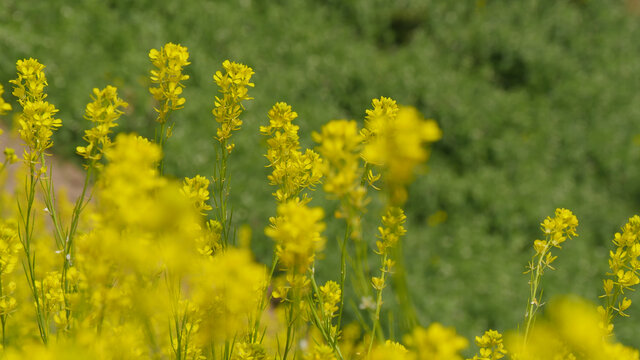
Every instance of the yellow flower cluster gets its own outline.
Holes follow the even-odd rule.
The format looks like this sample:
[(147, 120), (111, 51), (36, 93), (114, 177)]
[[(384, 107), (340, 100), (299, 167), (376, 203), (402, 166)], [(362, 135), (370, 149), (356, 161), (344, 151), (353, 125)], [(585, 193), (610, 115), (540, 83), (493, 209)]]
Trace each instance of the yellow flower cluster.
[(206, 258), (199, 273), (193, 280), (191, 297), (193, 302), (198, 308), (202, 319), (198, 336), (201, 342), (205, 344), (211, 339), (218, 341), (231, 340), (236, 336), (240, 336), (248, 323), (249, 318), (257, 308), (263, 291), (266, 287), (266, 269), (252, 260), (251, 255), (247, 250), (230, 248), (225, 251), (210, 258)]
[(194, 178), (185, 178), (182, 187), (182, 192), (192, 203), (197, 211), (204, 215), (208, 211), (213, 208), (208, 204), (209, 196), (209, 190), (208, 190), (210, 183), (208, 179), (197, 174)]
[(370, 360), (414, 360), (414, 354), (410, 353), (402, 344), (388, 340), (384, 343), (374, 348), (370, 355)]
[(113, 128), (117, 126), (116, 122), (124, 112), (119, 108), (125, 108), (129, 105), (117, 96), (117, 88), (112, 86), (108, 86), (103, 89), (94, 88), (92, 98), (93, 102), (87, 104), (84, 117), (96, 125), (92, 129), (86, 130), (83, 139), (89, 144), (86, 146), (78, 146), (75, 151), (89, 162), (86, 167), (95, 165), (102, 157), (104, 151), (111, 146), (111, 141), (109, 136)]
[(537, 320), (529, 336), (529, 340), (525, 343), (520, 335), (514, 334), (507, 338), (507, 345), (514, 358), (525, 360), (567, 359), (604, 360), (639, 360), (639, 352), (612, 341), (606, 335), (606, 330), (600, 326), (600, 316), (592, 305), (583, 301), (571, 298), (561, 298), (549, 305), (544, 318)]
[(325, 319), (329, 319), (333, 318), (338, 310), (338, 305), (341, 299), (341, 292), (340, 285), (334, 281), (327, 281), (324, 285), (319, 288), (322, 302), (322, 317)]
[(17, 301), (13, 295), (16, 287), (16, 283), (10, 280), (9, 275), (14, 271), (18, 258), (18, 254), (22, 248), (14, 224), (0, 220), (0, 317), (2, 317), (4, 323), (9, 315), (14, 311), (17, 305)]
[[(255, 85), (249, 81), (254, 73), (252, 69), (246, 65), (226, 60), (222, 64), (225, 72), (217, 71), (213, 77), (214, 80), (220, 89), (221, 97), (215, 96), (215, 106), (212, 113), (220, 126), (217, 130), (217, 140), (222, 143), (229, 139), (234, 131), (239, 130), (242, 124), (240, 117), (243, 110), (242, 101), (253, 99), (248, 96), (248, 87), (252, 87)], [(231, 144), (227, 149), (231, 151), (233, 147)]]
[(13, 95), (17, 97), (19, 103), (23, 109), (18, 119), (20, 127), (18, 131), (22, 139), (26, 144), (29, 150), (25, 150), (24, 158), (27, 163), (39, 163), (41, 155), (45, 154), (45, 151), (53, 145), (51, 138), (53, 131), (62, 126), (61, 120), (53, 118), (58, 111), (53, 104), (51, 104), (44, 99), (48, 96), (44, 93), (44, 87), (48, 85), (44, 72), (44, 65), (40, 64), (36, 59), (28, 58), (30, 59), (18, 60), (17, 64), (18, 78), (10, 81), (14, 86)]
[(270, 226), (264, 231), (276, 244), (275, 251), (283, 270), (289, 270), (298, 274), (305, 274), (314, 260), (316, 253), (324, 249), (325, 239), (321, 234), (325, 229), (325, 225), (322, 221), (324, 214), (322, 208), (316, 207), (312, 208), (297, 199), (279, 205), (277, 209), (277, 217), (270, 217)]
[(406, 232), (406, 230), (403, 225), (406, 221), (406, 216), (401, 208), (397, 207), (391, 207), (387, 210), (386, 214), (382, 216), (382, 221), (383, 227), (378, 227), (379, 234), (378, 236), (380, 240), (376, 241), (377, 251), (380, 254), (387, 254), (390, 248), (395, 247), (399, 240)]
[(412, 180), (416, 166), (428, 159), (429, 151), (423, 147), (423, 143), (433, 143), (441, 138), (442, 133), (436, 122), (432, 120), (425, 120), (416, 108), (410, 107), (398, 107), (395, 101), (384, 97), (372, 100), (373, 109), (366, 112), (365, 128), (361, 131), (365, 139), (365, 144), (362, 155), (366, 162), (380, 166), (384, 169), (384, 178), (390, 191), (390, 200), (392, 204), (401, 205), (406, 201), (407, 197), (406, 187)]
[(334, 351), (330, 346), (324, 345), (316, 345), (312, 350), (304, 355), (303, 360), (337, 360), (336, 355), (335, 357)]
[(600, 298), (604, 298), (605, 306), (597, 309), (601, 313), (603, 326), (610, 335), (613, 330), (612, 320), (615, 315), (628, 316), (625, 312), (630, 306), (632, 301), (623, 295), (625, 290), (634, 290), (632, 287), (640, 283), (640, 261), (638, 258), (640, 255), (640, 216), (634, 215), (622, 228), (622, 232), (616, 233), (613, 240), (616, 250), (609, 253), (609, 264), (610, 272), (606, 274), (610, 277), (604, 280), (604, 293)]
[[(271, 185), (280, 187), (274, 194), (277, 201), (283, 203), (298, 197), (302, 189), (313, 189), (320, 181), (322, 177), (322, 160), (318, 154), (312, 150), (307, 149), (304, 155), (300, 150), (300, 146), (298, 134), (299, 127), (291, 122), (299, 115), (285, 102), (277, 102), (268, 113), (270, 122), (268, 126), (261, 126), (260, 131), (263, 135), (272, 137), (267, 140), (268, 150), (266, 156), (273, 171), (268, 177)], [(303, 200), (307, 199), (305, 194)]]
[(323, 184), (323, 188), (327, 193), (332, 194), (339, 198), (345, 197), (355, 192), (357, 187), (359, 187), (362, 174), (359, 155), (362, 144), (363, 136), (359, 133), (356, 121), (340, 120), (333, 120), (323, 125), (321, 133), (314, 132), (312, 135), (314, 140), (320, 144), (316, 149), (324, 159), (326, 179)]
[(42, 281), (36, 283), (36, 288), (38, 292), (42, 297), (41, 301), (46, 319), (47, 318), (46, 322), (48, 325), (49, 319), (52, 315), (56, 325), (61, 329), (66, 327), (67, 323), (66, 308), (66, 303), (61, 281), (63, 276), (55, 270), (54, 272), (48, 272)]
[(12, 108), (10, 104), (5, 102), (5, 101), (2, 96), (2, 95), (4, 92), (4, 88), (0, 83), (0, 115), (4, 115), (8, 112), (12, 110)]
[(502, 358), (508, 353), (504, 346), (503, 341), (502, 334), (495, 330), (488, 330), (480, 337), (476, 336), (475, 341), (476, 345), (480, 348), (479, 353), (474, 356), (471, 360), (497, 360)]
[(178, 44), (168, 43), (159, 49), (151, 49), (149, 53), (149, 59), (156, 68), (155, 70), (151, 70), (151, 82), (157, 86), (149, 88), (150, 92), (156, 100), (160, 103), (160, 107), (154, 109), (158, 114), (156, 121), (162, 124), (167, 123), (169, 111), (182, 109), (187, 99), (180, 97), (184, 87), (182, 81), (189, 79), (189, 75), (183, 74), (183, 68), (190, 64), (189, 60), (189, 54), (187, 48)]
[(458, 354), (468, 346), (468, 341), (464, 338), (457, 334), (454, 328), (445, 327), (438, 323), (433, 323), (426, 329), (419, 327), (414, 328), (413, 332), (405, 337), (404, 341), (409, 349), (416, 353), (418, 360), (460, 360), (464, 359)]
[(231, 360), (267, 360), (268, 358), (265, 349), (261, 345), (257, 344), (253, 344), (241, 342), (242, 343), (237, 343), (234, 347), (234, 353)]

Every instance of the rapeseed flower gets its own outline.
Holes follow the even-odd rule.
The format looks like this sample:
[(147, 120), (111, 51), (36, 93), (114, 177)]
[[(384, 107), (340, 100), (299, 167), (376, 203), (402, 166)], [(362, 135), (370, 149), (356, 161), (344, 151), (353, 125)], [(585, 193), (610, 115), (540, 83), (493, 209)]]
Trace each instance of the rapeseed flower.
[(438, 323), (433, 323), (427, 328), (417, 327), (409, 334), (405, 336), (404, 341), (408, 348), (417, 354), (417, 360), (463, 360), (459, 353), (468, 346), (468, 341), (456, 333), (455, 329), (451, 327), (445, 327)]
[(160, 103), (160, 107), (154, 109), (158, 114), (156, 121), (162, 124), (167, 123), (169, 111), (183, 109), (186, 99), (181, 97), (184, 86), (183, 81), (189, 79), (189, 75), (183, 74), (184, 67), (190, 64), (189, 60), (189, 54), (187, 48), (178, 44), (168, 43), (159, 49), (151, 49), (149, 53), (149, 59), (156, 68), (155, 70), (151, 70), (151, 82), (156, 85), (148, 89), (156, 100)]
[[(299, 127), (291, 122), (299, 115), (289, 106), (282, 102), (277, 102), (269, 112), (269, 126), (260, 126), (260, 132), (264, 135), (271, 137), (267, 140), (268, 150), (266, 156), (273, 171), (268, 177), (270, 184), (278, 186), (278, 190), (273, 194), (279, 203), (284, 203), (299, 196), (300, 192), (305, 189), (313, 190), (322, 178), (322, 160), (318, 154), (312, 150), (307, 149), (303, 154), (300, 150), (298, 131)], [(305, 194), (302, 199), (307, 199)]]
[(392, 204), (401, 205), (407, 200), (406, 186), (413, 180), (413, 176), (416, 166), (426, 161), (429, 156), (429, 150), (424, 147), (424, 143), (432, 143), (442, 138), (442, 133), (436, 122), (432, 120), (425, 120), (416, 108), (410, 107), (398, 107), (395, 101), (384, 97), (373, 100), (373, 110), (367, 110), (365, 127), (361, 132), (365, 140), (362, 156), (366, 162), (383, 167), (384, 177), (390, 192), (390, 200)]
[(476, 345), (480, 348), (479, 353), (474, 356), (471, 360), (497, 360), (503, 358), (507, 352), (504, 346), (503, 341), (502, 334), (495, 330), (488, 330), (480, 337), (476, 335), (475, 341)]
[(4, 94), (4, 89), (2, 85), (0, 83), (0, 115), (4, 115), (8, 112), (12, 110), (12, 108), (10, 104), (6, 102), (5, 101), (2, 96), (3, 92)]
[(279, 205), (277, 209), (277, 217), (270, 217), (270, 225), (265, 231), (266, 235), (272, 239), (276, 245), (275, 251), (283, 270), (289, 270), (298, 274), (303, 274), (307, 272), (314, 260), (316, 254), (324, 249), (325, 239), (321, 234), (326, 227), (322, 221), (324, 214), (322, 208), (316, 207), (312, 208), (297, 199)]
[[(252, 69), (246, 65), (225, 60), (222, 65), (225, 72), (217, 71), (213, 77), (214, 80), (220, 89), (221, 97), (215, 96), (215, 106), (212, 113), (220, 126), (217, 130), (216, 139), (222, 143), (227, 141), (231, 136), (233, 131), (240, 129), (242, 122), (239, 117), (244, 109), (242, 102), (246, 100), (251, 100), (252, 98), (248, 96), (248, 88), (255, 85), (249, 81), (254, 73)], [(230, 146), (226, 149), (230, 152), (234, 146)]]
[(531, 331), (527, 342), (525, 343), (520, 335), (512, 334), (507, 340), (507, 345), (514, 357), (524, 360), (570, 359), (599, 360), (639, 360), (639, 352), (614, 342), (607, 335), (607, 330), (601, 327), (601, 319), (595, 307), (585, 301), (573, 298), (561, 298), (551, 302), (543, 318), (537, 320)]
[(633, 287), (640, 283), (640, 259), (640, 216), (634, 215), (622, 228), (622, 232), (615, 233), (613, 243), (617, 250), (609, 252), (609, 272), (606, 274), (608, 278), (603, 281), (604, 294), (600, 297), (604, 299), (604, 305), (598, 308), (602, 318), (602, 325), (607, 331), (611, 335), (613, 331), (613, 326), (612, 321), (615, 316), (619, 315), (624, 317), (628, 316), (625, 312), (630, 306), (633, 301), (625, 296), (624, 291), (629, 290), (634, 291)]
[(102, 157), (104, 153), (111, 145), (111, 140), (109, 136), (113, 128), (117, 126), (116, 122), (123, 113), (121, 108), (125, 108), (129, 105), (117, 96), (117, 88), (112, 86), (108, 86), (103, 89), (94, 88), (91, 98), (93, 102), (87, 104), (85, 111), (85, 118), (93, 123), (94, 127), (86, 131), (83, 139), (87, 142), (87, 146), (78, 146), (75, 151), (89, 162), (84, 167), (94, 166)]
[(53, 104), (44, 100), (48, 96), (43, 92), (47, 82), (44, 72), (45, 66), (41, 64), (35, 59), (30, 58), (17, 61), (18, 78), (10, 81), (14, 86), (13, 94), (17, 99), (23, 110), (18, 119), (20, 136), (27, 146), (24, 155), (24, 160), (29, 164), (41, 163), (41, 155), (47, 154), (44, 152), (53, 145), (51, 138), (55, 130), (63, 125), (60, 119), (55, 119), (55, 115), (58, 111)]

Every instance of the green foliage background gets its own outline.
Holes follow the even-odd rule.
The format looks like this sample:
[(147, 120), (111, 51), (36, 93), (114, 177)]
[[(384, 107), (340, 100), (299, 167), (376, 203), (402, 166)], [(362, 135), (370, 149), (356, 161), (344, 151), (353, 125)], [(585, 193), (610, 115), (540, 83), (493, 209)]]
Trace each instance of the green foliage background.
[[(300, 115), (301, 139), (311, 147), (310, 133), (330, 119), (348, 118), (362, 120), (372, 98), (383, 95), (416, 107), (426, 116), (438, 120), (445, 137), (433, 147), (428, 173), (420, 176), (410, 190), (408, 236), (404, 247), (413, 297), (422, 325), (438, 320), (471, 338), (488, 328), (515, 329), (523, 317), (528, 291), (527, 276), (521, 274), (532, 253), (532, 242), (540, 236), (538, 223), (558, 207), (570, 208), (580, 218), (579, 236), (558, 251), (557, 270), (544, 275), (545, 298), (571, 292), (597, 302), (613, 233), (639, 210), (640, 198), (640, 128), (640, 17), (631, 1), (527, 0), (522, 1), (366, 0), (301, 1), (297, 0), (250, 1), (3, 0), (0, 5), (0, 80), (6, 89), (15, 74), (15, 60), (34, 56), (47, 66), (49, 100), (59, 107), (64, 126), (55, 136), (55, 152), (71, 158), (87, 125), (82, 116), (92, 88), (113, 84), (131, 105), (119, 129), (153, 137), (154, 111), (148, 88), (148, 50), (170, 41), (188, 46), (191, 56), (185, 109), (175, 113), (175, 134), (168, 142), (165, 167), (175, 177), (212, 174), (214, 121), (210, 112), (216, 89), (211, 77), (225, 58), (248, 64), (255, 70), (254, 100), (248, 103), (243, 130), (234, 136), (237, 145), (232, 157), (234, 220), (254, 227), (253, 248), (266, 260), (271, 245), (261, 231), (275, 210), (266, 181), (264, 141), (257, 131), (275, 101), (288, 101)], [(631, 319), (622, 319), (615, 325), (620, 340), (638, 347), (637, 329), (640, 322), (640, 298), (632, 293)], [(334, 248), (328, 248), (320, 276), (336, 278)], [(448, 212), (446, 222), (428, 227), (429, 216), (440, 210)], [(368, 237), (373, 240), (379, 209), (371, 210)], [(338, 223), (327, 232), (332, 245), (337, 234)], [(318, 191), (316, 204), (324, 204)]]

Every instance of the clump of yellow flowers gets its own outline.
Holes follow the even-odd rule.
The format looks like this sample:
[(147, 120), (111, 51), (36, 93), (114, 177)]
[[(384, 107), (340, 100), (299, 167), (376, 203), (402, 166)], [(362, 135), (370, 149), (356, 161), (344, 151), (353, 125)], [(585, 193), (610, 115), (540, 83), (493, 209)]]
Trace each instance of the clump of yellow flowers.
[[(175, 125), (168, 116), (185, 105), (183, 91), (190, 54), (185, 46), (169, 43), (148, 53), (153, 66), (150, 91), (156, 101), (159, 126), (154, 141), (134, 134), (112, 135), (128, 104), (112, 85), (93, 89), (84, 114), (90, 125), (75, 152), (83, 159), (86, 172), (81, 194), (70, 204), (58, 197), (51, 175), (54, 171), (47, 159), (55, 131), (62, 125), (54, 105), (46, 102), (44, 65), (34, 59), (19, 60), (12, 90), (22, 111), (17, 115), (17, 130), (24, 143), (23, 186), (12, 197), (0, 195), (0, 324), (2, 328), (2, 356), (7, 359), (67, 359), (290, 360), (461, 360), (470, 342), (453, 329), (436, 322), (422, 324), (410, 299), (402, 248), (410, 221), (403, 207), (409, 197), (408, 186), (429, 157), (429, 145), (443, 136), (436, 121), (425, 119), (416, 108), (401, 106), (389, 97), (374, 98), (360, 129), (357, 120), (332, 120), (310, 135), (318, 146), (303, 150), (296, 113), (286, 102), (276, 102), (266, 115), (269, 121), (258, 129), (267, 139), (266, 162), (275, 200), (274, 213), (263, 233), (274, 242), (272, 263), (264, 265), (255, 260), (249, 248), (250, 226), (236, 227), (231, 221), (229, 162), (234, 145), (230, 137), (240, 129), (254, 74), (252, 67), (226, 59), (212, 77), (220, 91), (214, 103), (216, 158), (212, 174), (195, 174), (180, 181), (163, 176), (163, 145)], [(604, 285), (603, 305), (597, 309), (586, 302), (569, 298), (553, 301), (542, 316), (542, 276), (557, 257), (551, 253), (577, 234), (578, 219), (570, 210), (559, 208), (540, 224), (545, 239), (533, 241), (534, 254), (527, 270), (530, 275), (530, 295), (523, 327), (518, 331), (504, 334), (492, 329), (474, 339), (479, 350), (471, 360), (524, 359), (608, 359), (639, 360), (638, 351), (613, 341), (613, 319), (624, 315), (631, 304), (629, 291), (640, 282), (640, 216), (633, 216), (614, 238)], [(324, 229), (342, 225), (345, 237), (338, 239), (340, 266), (334, 273), (319, 265), (328, 240)], [(377, 236), (363, 219), (376, 190), (382, 194)], [(321, 186), (329, 199), (338, 201), (335, 217), (325, 217), (326, 210), (313, 203), (312, 190)], [(2, 171), (17, 160), (14, 150), (6, 148)], [(387, 288), (395, 292), (399, 317), (387, 303)], [(1, 97), (4, 89), (0, 84), (0, 115), (5, 116), (13, 107)], [(385, 326), (382, 319), (388, 316), (401, 324)], [(356, 321), (344, 325), (348, 310)], [(369, 253), (375, 253), (377, 265), (372, 268)]]

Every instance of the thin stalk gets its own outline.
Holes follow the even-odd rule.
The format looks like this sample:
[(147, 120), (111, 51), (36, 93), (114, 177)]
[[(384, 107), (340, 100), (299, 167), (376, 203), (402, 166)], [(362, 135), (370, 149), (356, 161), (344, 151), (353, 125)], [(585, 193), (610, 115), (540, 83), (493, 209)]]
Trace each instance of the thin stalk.
[(524, 338), (524, 344), (527, 344), (529, 333), (533, 324), (533, 321), (538, 308), (541, 306), (537, 296), (543, 269), (542, 269), (544, 257), (551, 246), (548, 240), (544, 249), (538, 256), (538, 261), (536, 267), (530, 269), (531, 274), (530, 287), (530, 296), (525, 317), (526, 324)]
[[(383, 288), (378, 289), (376, 302), (376, 306), (373, 325), (370, 342), (367, 353), (367, 357), (369, 356), (377, 333), (380, 340), (384, 340), (384, 336), (379, 321), (382, 303), (382, 293), (385, 287), (381, 287)], [(386, 277), (385, 264), (388, 258), (388, 254), (385, 252), (382, 258), (381, 266), (381, 283), (385, 285)], [(379, 334), (377, 331), (379, 328)]]

